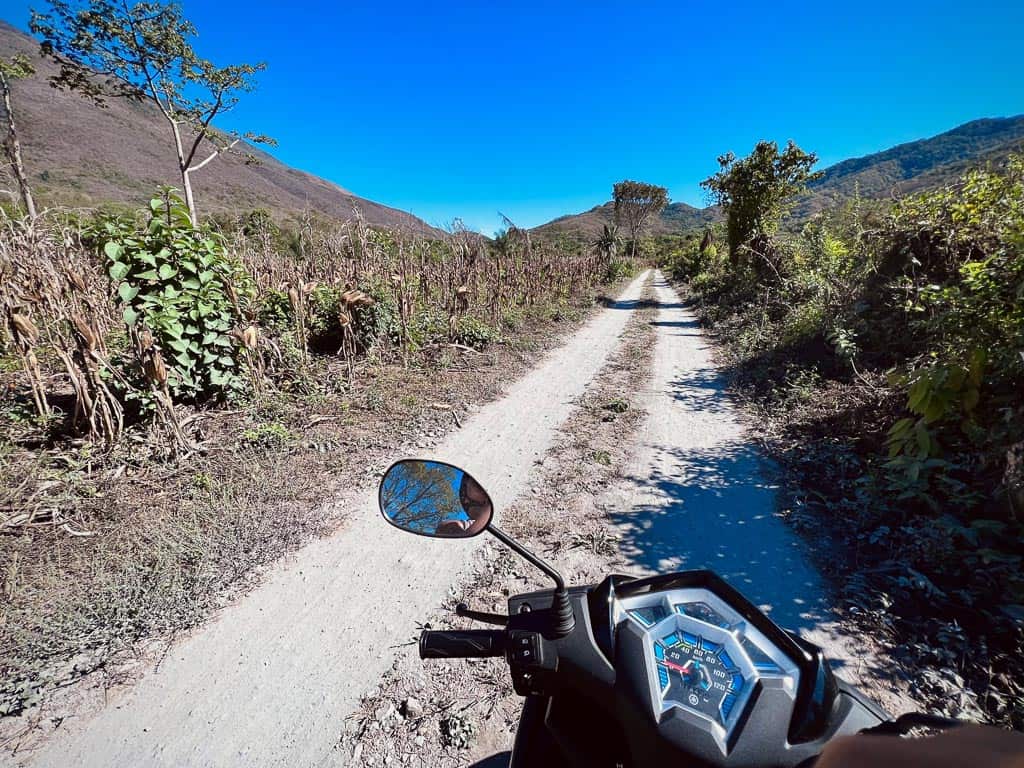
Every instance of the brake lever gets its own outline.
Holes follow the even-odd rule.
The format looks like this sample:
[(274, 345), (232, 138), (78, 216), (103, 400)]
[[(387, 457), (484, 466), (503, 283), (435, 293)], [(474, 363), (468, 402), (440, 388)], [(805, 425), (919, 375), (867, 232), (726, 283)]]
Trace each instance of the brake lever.
[(458, 603), (455, 609), (456, 615), (468, 618), (474, 621), (500, 626), (507, 626), (509, 619), (507, 615), (476, 611), (471, 609), (465, 603)]

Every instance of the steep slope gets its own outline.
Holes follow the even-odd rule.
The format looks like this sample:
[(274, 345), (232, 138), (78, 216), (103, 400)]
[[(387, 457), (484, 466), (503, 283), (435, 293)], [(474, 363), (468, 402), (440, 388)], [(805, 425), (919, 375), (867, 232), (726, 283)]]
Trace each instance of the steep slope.
[[(43, 205), (89, 206), (109, 202), (137, 205), (146, 200), (159, 185), (181, 186), (170, 144), (169, 128), (154, 107), (111, 98), (106, 108), (99, 108), (76, 94), (55, 90), (47, 82), (57, 67), (38, 56), (38, 45), (33, 39), (0, 20), (0, 57), (22, 52), (32, 57), (37, 73), (34, 77), (12, 83), (13, 107), (18, 120), (26, 167), (36, 194)], [(201, 213), (228, 211), (238, 213), (254, 208), (266, 208), (279, 217), (295, 216), (306, 210), (337, 219), (349, 219), (357, 209), (373, 225), (427, 232), (433, 231), (425, 222), (407, 213), (361, 198), (330, 182), (284, 164), (257, 148), (246, 149), (260, 159), (259, 164), (247, 164), (240, 156), (224, 156), (194, 176), (195, 193)]]
[[(969, 122), (937, 136), (903, 144), (881, 152), (844, 161), (825, 169), (823, 177), (811, 185), (807, 194), (799, 199), (793, 213), (793, 219), (799, 221), (859, 194), (864, 199), (882, 199), (934, 188), (954, 182), (969, 168), (1002, 161), (1012, 152), (1024, 151), (1024, 114), (1015, 117), (982, 119)], [(612, 203), (608, 202), (581, 214), (563, 216), (532, 230), (543, 235), (571, 235), (592, 239), (601, 231), (602, 225), (613, 221)], [(667, 207), (650, 229), (653, 234), (682, 233), (721, 219), (716, 208), (698, 209), (682, 203), (675, 203)]]

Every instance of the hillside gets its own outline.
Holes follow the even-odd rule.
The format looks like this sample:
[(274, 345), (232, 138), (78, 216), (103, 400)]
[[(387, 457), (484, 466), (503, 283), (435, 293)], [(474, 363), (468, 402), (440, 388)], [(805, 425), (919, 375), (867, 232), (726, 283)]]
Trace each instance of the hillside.
[[(12, 83), (12, 93), (26, 167), (37, 198), (42, 205), (90, 206), (108, 202), (136, 205), (148, 198), (159, 185), (181, 186), (169, 141), (169, 128), (154, 107), (111, 98), (106, 108), (99, 108), (78, 95), (53, 89), (47, 81), (57, 68), (38, 56), (38, 44), (27, 35), (0, 20), (0, 57), (22, 52), (32, 57), (37, 73), (34, 77)], [(348, 219), (357, 208), (371, 225), (427, 232), (434, 231), (426, 223), (408, 213), (362, 198), (328, 181), (286, 165), (254, 146), (246, 150), (260, 159), (258, 164), (248, 164), (239, 156), (225, 156), (192, 177), (201, 215), (221, 211), (242, 212), (254, 208), (266, 208), (279, 218), (295, 216), (307, 209), (331, 218)]]
[[(807, 194), (798, 201), (792, 217), (799, 220), (850, 198), (857, 192), (865, 199), (879, 199), (931, 189), (954, 182), (969, 167), (999, 162), (1012, 152), (1024, 149), (1024, 114), (1009, 118), (995, 118), (975, 120), (933, 137), (899, 145), (885, 151), (843, 161), (825, 169), (823, 177), (812, 184)], [(532, 230), (543, 235), (561, 235), (575, 233), (584, 238), (592, 238), (600, 232), (602, 225), (613, 220), (612, 203), (608, 202), (583, 213), (561, 217)], [(650, 229), (653, 234), (680, 233), (718, 220), (719, 214), (716, 208), (699, 209), (680, 202), (669, 205)]]
[(870, 199), (878, 199), (930, 189), (954, 182), (968, 167), (998, 161), (1024, 146), (1024, 114), (1015, 117), (982, 119), (969, 122), (933, 137), (899, 145), (885, 151), (844, 161), (825, 169), (823, 177), (811, 185), (810, 193), (800, 201), (794, 213), (795, 217), (804, 217), (852, 197), (858, 189), (861, 196)]
[[(579, 214), (563, 216), (533, 229), (533, 233), (546, 237), (570, 236), (579, 237), (585, 240), (592, 240), (599, 235), (604, 225), (614, 223), (613, 203), (610, 201)], [(700, 209), (684, 203), (670, 203), (659, 217), (651, 222), (647, 230), (653, 234), (671, 234), (702, 227), (717, 220), (719, 216), (717, 209), (709, 208)]]

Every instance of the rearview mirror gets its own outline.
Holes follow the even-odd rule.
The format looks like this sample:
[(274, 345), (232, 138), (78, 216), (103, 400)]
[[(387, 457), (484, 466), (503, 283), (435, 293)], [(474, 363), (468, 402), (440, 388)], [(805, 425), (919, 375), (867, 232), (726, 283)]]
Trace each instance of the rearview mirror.
[(391, 524), (403, 530), (423, 536), (447, 538), (465, 538), (477, 535), (487, 527), (493, 515), (493, 506), (489, 495), (477, 481), (462, 469), (444, 462), (407, 459), (394, 463), (383, 476), (379, 491), (379, 504), (384, 517)]

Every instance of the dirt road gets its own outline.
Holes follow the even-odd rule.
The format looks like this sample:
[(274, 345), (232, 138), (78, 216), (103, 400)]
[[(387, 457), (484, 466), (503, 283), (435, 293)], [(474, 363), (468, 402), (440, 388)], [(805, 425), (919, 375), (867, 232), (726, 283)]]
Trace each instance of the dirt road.
[(884, 655), (874, 648), (869, 638), (851, 635), (834, 609), (834, 601), (816, 564), (827, 562), (827, 553), (815, 552), (815, 544), (801, 538), (777, 514), (776, 488), (770, 483), (774, 471), (751, 442), (725, 389), (725, 382), (713, 362), (711, 344), (671, 286), (658, 273), (653, 286), (659, 307), (651, 383), (637, 400), (649, 415), (636, 436), (625, 480), (609, 490), (601, 504), (620, 533), (621, 553), (631, 568), (644, 574), (707, 567), (723, 576), (785, 628), (795, 630), (824, 649), (834, 668), (845, 678), (864, 687), (891, 712), (913, 709)]
[[(229, 765), (312, 766), (328, 758), (346, 715), (357, 707), (360, 694), (372, 687), (392, 662), (396, 646), (408, 640), (416, 619), (433, 611), (459, 576), (461, 566), (481, 540), (452, 543), (413, 539), (384, 525), (376, 508), (375, 488), (368, 487), (337, 503), (352, 507), (346, 526), (334, 536), (317, 541), (279, 565), (260, 587), (224, 611), (201, 630), (173, 647), (155, 672), (146, 675), (132, 691), (86, 722), (67, 721), (47, 746), (25, 760), (34, 766), (225, 766)], [(485, 478), (498, 510), (523, 492), (536, 460), (547, 451), (554, 432), (616, 344), (647, 274), (633, 281), (620, 298), (510, 388), (502, 399), (482, 408), (429, 454), (454, 462)]]
[[(379, 520), (374, 490), (368, 486), (337, 502), (351, 507), (348, 524), (332, 537), (315, 542), (271, 572), (263, 585), (224, 611), (204, 628), (174, 646), (158, 669), (92, 719), (65, 724), (47, 746), (24, 760), (34, 766), (228, 766), (317, 766), (337, 761), (334, 749), (345, 717), (357, 708), (360, 695), (374, 686), (415, 631), (415, 622), (436, 610), (480, 541), (436, 542), (402, 535)], [(722, 572), (785, 624), (807, 629), (828, 615), (823, 583), (802, 543), (773, 514), (775, 499), (756, 454), (746, 445), (696, 324), (660, 275), (653, 276), (660, 304), (653, 385), (641, 398), (649, 416), (636, 441), (629, 481), (615, 489), (616, 524), (623, 533), (623, 553), (640, 571), (707, 565)], [(631, 284), (620, 298), (508, 390), (503, 398), (483, 408), (428, 454), (463, 465), (485, 480), (499, 510), (525, 492), (556, 431), (616, 345), (641, 293), (646, 273)]]

